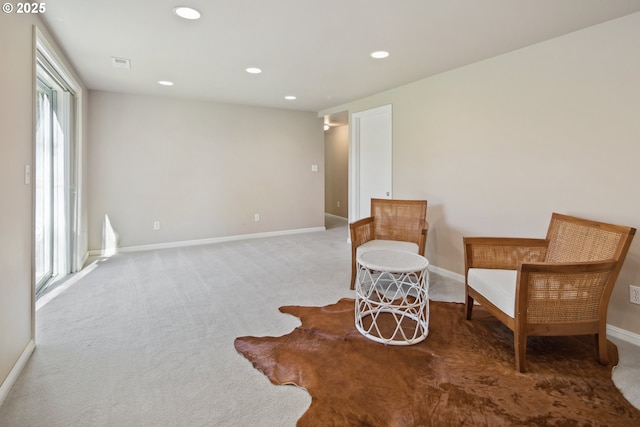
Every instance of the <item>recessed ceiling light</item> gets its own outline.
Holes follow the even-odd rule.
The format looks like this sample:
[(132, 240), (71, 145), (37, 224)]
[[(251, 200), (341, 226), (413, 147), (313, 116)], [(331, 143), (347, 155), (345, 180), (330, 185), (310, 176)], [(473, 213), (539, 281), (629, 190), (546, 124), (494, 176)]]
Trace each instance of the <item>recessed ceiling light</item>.
[(194, 20), (199, 19), (201, 15), (200, 12), (194, 9), (189, 7), (180, 6), (175, 8), (174, 9), (174, 13), (180, 17), (185, 19)]
[(251, 74), (258, 74), (262, 72), (263, 71), (259, 68), (255, 67), (250, 67), (246, 69), (246, 73), (247, 72)]
[(296, 96), (290, 95), (288, 95), (284, 97), (284, 99), (289, 100), (295, 100), (297, 99)]
[(373, 58), (377, 59), (381, 59), (385, 58), (389, 56), (389, 52), (385, 51), (375, 51), (370, 54), (370, 56)]
[(158, 84), (165, 86), (173, 86), (174, 84), (173, 82), (164, 80), (160, 80), (162, 81), (158, 81)]

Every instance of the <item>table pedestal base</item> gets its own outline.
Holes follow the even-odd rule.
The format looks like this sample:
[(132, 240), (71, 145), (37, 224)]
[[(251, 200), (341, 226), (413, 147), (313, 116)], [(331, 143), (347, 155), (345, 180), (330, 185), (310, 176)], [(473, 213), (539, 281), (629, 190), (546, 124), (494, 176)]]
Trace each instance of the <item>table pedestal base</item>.
[(385, 344), (396, 345), (411, 345), (423, 341), (428, 335), (429, 306), (428, 301), (428, 272), (426, 268), (417, 272), (395, 273), (383, 271), (373, 271), (359, 263), (358, 268), (358, 279), (356, 284), (355, 323), (357, 330), (369, 339)]

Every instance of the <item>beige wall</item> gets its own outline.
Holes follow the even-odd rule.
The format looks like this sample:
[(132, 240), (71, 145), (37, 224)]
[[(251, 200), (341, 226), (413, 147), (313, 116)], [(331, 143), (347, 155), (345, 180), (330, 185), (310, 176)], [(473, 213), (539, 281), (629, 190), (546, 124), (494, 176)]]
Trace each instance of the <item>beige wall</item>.
[[(0, 153), (0, 191), (2, 202), (0, 213), (0, 234), (1, 238), (0, 253), (0, 385), (3, 383), (34, 335), (34, 316), (32, 306), (32, 239), (33, 186), (24, 184), (24, 165), (33, 165), (34, 57), (34, 45), (33, 28), (35, 24), (47, 35), (45, 28), (36, 15), (4, 14), (0, 16)], [(86, 247), (86, 241), (80, 241), (81, 251)], [(82, 221), (80, 228), (86, 230), (86, 222)], [(82, 211), (81, 218), (86, 221), (86, 214)], [(55, 46), (51, 37), (47, 36), (48, 40)], [(68, 70), (73, 69), (66, 63)]]
[(326, 166), (325, 179), (325, 212), (334, 215), (346, 218), (348, 217), (348, 165), (349, 143), (349, 126), (343, 125), (344, 126), (333, 127), (325, 132), (325, 162)]
[[(543, 237), (553, 211), (640, 228), (640, 206), (638, 170), (640, 153), (640, 13), (629, 16), (423, 80), (361, 100), (320, 112), (321, 116), (348, 109), (351, 113), (386, 104), (393, 103), (393, 193), (396, 198), (425, 198), (429, 200), (428, 217), (430, 224), (427, 254), (433, 265), (458, 273), (463, 273), (462, 235), (490, 235)], [(628, 284), (640, 284), (640, 237), (635, 238), (611, 300), (608, 320), (610, 324), (640, 334), (640, 306), (629, 304)]]
[(2, 238), (0, 249), (0, 381), (5, 379), (32, 337), (31, 283), (32, 187), (24, 184), (24, 166), (32, 163), (32, 118), (33, 104), (32, 99), (33, 73), (32, 26), (36, 20), (28, 16), (4, 15), (0, 27), (0, 68), (0, 128), (2, 132), (2, 154), (0, 158), (0, 191), (2, 195), (2, 208), (0, 212), (0, 234)]
[[(90, 105), (91, 139), (87, 192), (89, 196), (89, 246), (92, 251), (102, 249), (102, 225), (106, 214), (119, 237), (119, 247), (128, 247), (269, 232), (324, 227), (324, 156), (322, 123), (314, 113), (242, 106), (171, 98), (92, 92)], [(161, 221), (161, 230), (153, 231), (153, 221)], [(319, 164), (319, 172), (312, 172), (312, 164)], [(260, 222), (254, 222), (254, 213), (260, 213)]]

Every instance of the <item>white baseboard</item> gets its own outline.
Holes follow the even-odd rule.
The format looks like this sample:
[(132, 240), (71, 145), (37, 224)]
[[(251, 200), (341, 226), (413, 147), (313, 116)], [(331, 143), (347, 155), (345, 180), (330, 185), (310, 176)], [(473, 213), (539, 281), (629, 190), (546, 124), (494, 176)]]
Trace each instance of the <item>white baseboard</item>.
[(35, 348), (35, 342), (32, 338), (28, 343), (23, 352), (6, 378), (0, 386), (0, 407), (8, 395), (11, 388), (15, 382), (22, 371), (28, 360)]
[[(170, 242), (165, 243), (123, 247), (117, 248), (116, 252), (133, 252), (149, 250), (165, 249), (192, 246), (234, 241), (268, 237), (307, 233), (312, 232), (325, 231), (326, 227), (315, 227), (311, 228), (297, 229), (279, 231), (258, 233), (204, 239)], [(94, 257), (103, 255), (103, 250), (92, 250), (88, 253)]]
[(630, 343), (636, 346), (640, 347), (640, 335), (620, 328), (609, 324), (607, 324), (607, 335), (613, 337), (617, 338)]
[(348, 221), (348, 218), (333, 214), (329, 213), (326, 213), (323, 215), (328, 216), (338, 219)]
[(429, 267), (429, 271), (433, 272), (459, 282), (464, 283), (464, 275), (447, 270), (430, 264)]

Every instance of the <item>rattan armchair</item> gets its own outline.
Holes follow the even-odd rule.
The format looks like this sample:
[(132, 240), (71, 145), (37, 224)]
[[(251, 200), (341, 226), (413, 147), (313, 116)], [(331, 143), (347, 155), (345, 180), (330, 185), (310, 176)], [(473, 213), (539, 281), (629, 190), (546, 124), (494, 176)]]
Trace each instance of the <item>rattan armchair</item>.
[(606, 329), (607, 309), (612, 290), (636, 230), (632, 228), (593, 221), (554, 213), (549, 226), (546, 239), (464, 237), (465, 271), (465, 304), (467, 321), (471, 319), (475, 300), (514, 332), (515, 367), (519, 372), (526, 372), (526, 348), (528, 336), (538, 336), (595, 335), (597, 359), (602, 364), (608, 364)]
[(371, 216), (354, 222), (350, 224), (350, 229), (352, 249), (352, 271), (350, 288), (354, 289), (357, 270), (356, 261), (359, 254), (364, 250), (379, 249), (391, 249), (402, 250), (417, 253), (424, 256), (428, 227), (426, 219), (427, 205), (427, 200), (400, 200), (378, 199), (372, 198), (371, 203)]

